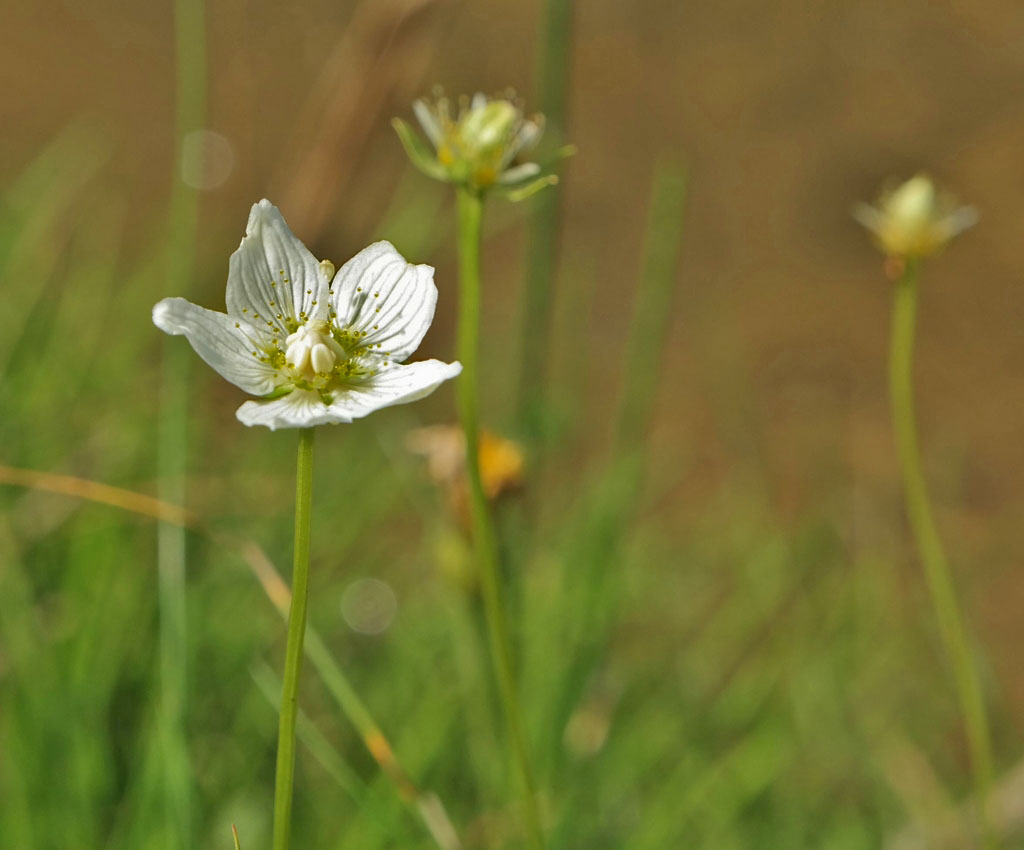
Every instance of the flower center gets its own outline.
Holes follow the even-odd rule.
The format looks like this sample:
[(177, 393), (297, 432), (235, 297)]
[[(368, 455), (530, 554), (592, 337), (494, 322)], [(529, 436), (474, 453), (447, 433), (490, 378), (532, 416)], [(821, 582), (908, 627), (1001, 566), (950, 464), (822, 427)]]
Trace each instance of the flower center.
[(322, 321), (311, 321), (301, 326), (285, 340), (285, 353), (286, 365), (294, 371), (297, 376), (308, 381), (330, 378), (338, 359), (345, 359), (344, 349), (332, 338), (329, 323)]

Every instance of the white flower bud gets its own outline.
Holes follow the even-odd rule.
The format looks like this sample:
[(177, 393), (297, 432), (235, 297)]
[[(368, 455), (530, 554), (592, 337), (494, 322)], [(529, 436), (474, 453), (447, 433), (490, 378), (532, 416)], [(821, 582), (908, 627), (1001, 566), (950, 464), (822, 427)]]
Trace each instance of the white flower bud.
[(924, 175), (917, 175), (891, 191), (883, 194), (876, 206), (861, 204), (854, 209), (854, 217), (873, 233), (880, 249), (889, 256), (903, 258), (921, 258), (929, 256), (942, 249), (950, 239), (976, 222), (977, 214), (972, 208), (958, 206), (953, 198), (938, 193), (932, 180)]

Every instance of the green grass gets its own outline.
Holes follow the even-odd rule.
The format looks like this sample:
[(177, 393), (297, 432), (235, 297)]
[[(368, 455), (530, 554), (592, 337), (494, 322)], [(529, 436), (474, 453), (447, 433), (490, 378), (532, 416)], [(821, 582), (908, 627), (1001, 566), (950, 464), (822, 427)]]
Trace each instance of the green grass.
[[(779, 517), (760, 486), (753, 456), (700, 484), (701, 498), (680, 517), (673, 494), (699, 474), (685, 434), (671, 456), (650, 457), (645, 436), (652, 413), (672, 387), (623, 372), (623, 429), (607, 450), (583, 450), (608, 430), (604, 422), (578, 421), (583, 400), (573, 371), (587, 351), (583, 328), (561, 344), (548, 372), (549, 392), (575, 427), (552, 430), (542, 479), (528, 477), (523, 492), (500, 505), (524, 708), (552, 848), (659, 850), (663, 848), (877, 848), (915, 821), (942, 825), (941, 813), (969, 793), (967, 760), (937, 641), (895, 504), (873, 512), (871, 534), (850, 535), (844, 480), (834, 480), (834, 497), (796, 519)], [(166, 747), (161, 737), (161, 643), (155, 521), (123, 510), (29, 488), (3, 486), (0, 490), (0, 829), (3, 845), (25, 850), (169, 848), (183, 825), (168, 820)], [(481, 637), (480, 605), (450, 569), (465, 554), (459, 530), (416, 459), (404, 452), (404, 434), (418, 423), (453, 419), (450, 388), (423, 403), (322, 432), (318, 438), (309, 621), (423, 794), (437, 793), (467, 849), (523, 846), (525, 840)], [(0, 186), (0, 269), (5, 286), (0, 338), (0, 464), (80, 476), (155, 495), (161, 337), (148, 319), (151, 304), (167, 293), (159, 256), (128, 243), (125, 202), (103, 183), (104, 145), (73, 127)], [(205, 436), (187, 454), (187, 504), (220, 536), (189, 532), (186, 542), (183, 734), (191, 805), (188, 847), (232, 848), (231, 823), (239, 827), (242, 850), (269, 848), (276, 714), (285, 627), (232, 538), (256, 541), (281, 569), (291, 553), (294, 435), (243, 429), (232, 416), (240, 394), (196, 362), (189, 383), (190, 431)], [(302, 674), (294, 846), (363, 850), (437, 847), (415, 806), (402, 802), (314, 665)], [(658, 370), (660, 322), (687, 303), (685, 255), (676, 277), (681, 183), (669, 171), (654, 194), (650, 245), (636, 245), (640, 331), (619, 358), (650, 375)], [(390, 583), (401, 601), (397, 619), (381, 637), (355, 634), (340, 616), (340, 599), (350, 580), (370, 575)], [(450, 230), (429, 239), (397, 205), (382, 230), (400, 246), (451, 244)], [(591, 269), (566, 267), (562, 297), (587, 298)], [(485, 335), (481, 372), (499, 367), (503, 351)], [(491, 428), (515, 420), (512, 404), (483, 412)], [(197, 278), (220, 281), (233, 243)], [(743, 435), (747, 422), (724, 419), (722, 432)], [(426, 188), (414, 203), (438, 209)]]

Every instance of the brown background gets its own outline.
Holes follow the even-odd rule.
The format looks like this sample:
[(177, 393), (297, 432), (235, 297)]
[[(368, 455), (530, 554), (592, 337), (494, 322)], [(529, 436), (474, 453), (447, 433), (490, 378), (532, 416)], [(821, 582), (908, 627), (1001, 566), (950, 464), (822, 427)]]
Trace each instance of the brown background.
[[(736, 474), (760, 485), (784, 522), (816, 509), (845, 512), (851, 535), (870, 541), (878, 514), (900, 510), (884, 383), (889, 291), (879, 258), (848, 214), (853, 202), (873, 197), (883, 180), (927, 170), (981, 212), (981, 223), (925, 269), (917, 369), (924, 448), (950, 551), (998, 673), (1017, 705), (1024, 706), (1024, 677), (1017, 675), (1024, 585), (1024, 387), (1024, 6), (1016, 2), (726, 2), (715, 4), (590, 0), (578, 3), (568, 135), (579, 147), (563, 187), (566, 226), (559, 308), (591, 341), (578, 363), (594, 447), (604, 435), (602, 414), (615, 391), (653, 164), (663, 154), (684, 160), (693, 176), (685, 246), (653, 444), (664, 460), (657, 509), (680, 523), (719, 481)], [(235, 148), (236, 168), (225, 185), (204, 195), (200, 268), (220, 269), (251, 202), (266, 194), (281, 205), (298, 233), (341, 261), (368, 240), (407, 168), (387, 122), (438, 81), (452, 92), (515, 87), (531, 102), (539, 2), (345, 3), (209, 2), (209, 127), (223, 133)], [(134, 211), (140, 252), (164, 216), (173, 172), (174, 80), (173, 16), (169, 3), (7, 1), (0, 31), (0, 179), (7, 180), (45, 142), (74, 119), (96, 127), (114, 147), (104, 178), (125, 193)], [(515, 344), (522, 227), (512, 221), (488, 245), (489, 354), (498, 370)], [(452, 279), (450, 240), (442, 234), (434, 257), (440, 284)], [(223, 286), (222, 272), (197, 282), (191, 295), (213, 301)], [(451, 298), (428, 346), (447, 352)], [(304, 222), (289, 213), (313, 198), (322, 210)], [(396, 25), (393, 8), (423, 6)], [(494, 391), (492, 417), (500, 419), (502, 392)]]

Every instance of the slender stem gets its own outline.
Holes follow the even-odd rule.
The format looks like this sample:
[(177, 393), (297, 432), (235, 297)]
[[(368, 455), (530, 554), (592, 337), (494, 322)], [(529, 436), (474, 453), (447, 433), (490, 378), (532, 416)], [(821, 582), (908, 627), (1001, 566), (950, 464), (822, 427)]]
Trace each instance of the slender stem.
[(891, 330), (890, 367), (890, 393), (893, 426), (901, 463), (908, 519), (916, 542), (939, 627), (952, 667), (970, 752), (980, 821), (985, 847), (997, 847), (989, 810), (989, 800), (993, 771), (992, 746), (985, 705), (978, 672), (971, 650), (969, 638), (950, 569), (935, 523), (920, 456), (913, 398), (912, 369), (916, 311), (918, 263), (908, 260), (903, 274), (896, 287)]
[(460, 294), (458, 324), (458, 354), (464, 370), (458, 383), (458, 403), (466, 445), (466, 456), (474, 545), (484, 603), (493, 671), (503, 705), (513, 758), (523, 786), (525, 819), (532, 845), (538, 850), (545, 846), (536, 796), (536, 787), (530, 760), (518, 694), (502, 587), (497, 540), (481, 481), (479, 468), (478, 357), (480, 322), (480, 254), (483, 201), (479, 194), (465, 187), (457, 189)]
[(273, 850), (288, 850), (293, 793), (298, 680), (301, 668), (306, 621), (309, 558), (314, 428), (300, 430), (297, 465), (294, 552), (291, 606), (289, 616), (286, 655), (279, 720), (279, 731), (275, 787), (273, 838)]

